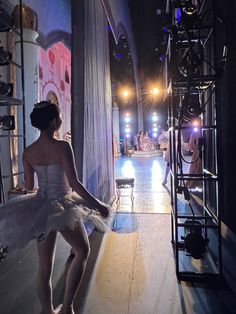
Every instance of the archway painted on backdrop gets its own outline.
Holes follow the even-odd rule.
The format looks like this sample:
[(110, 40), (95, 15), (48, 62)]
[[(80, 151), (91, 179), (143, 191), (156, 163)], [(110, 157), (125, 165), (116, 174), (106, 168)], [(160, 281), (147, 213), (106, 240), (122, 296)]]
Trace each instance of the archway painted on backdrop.
[(69, 49), (61, 42), (57, 42), (51, 46), (47, 49), (39, 48), (39, 99), (42, 100), (50, 99), (52, 101), (56, 101), (60, 108), (63, 121), (62, 126), (59, 132), (60, 139), (70, 140), (71, 128), (71, 61), (71, 53)]

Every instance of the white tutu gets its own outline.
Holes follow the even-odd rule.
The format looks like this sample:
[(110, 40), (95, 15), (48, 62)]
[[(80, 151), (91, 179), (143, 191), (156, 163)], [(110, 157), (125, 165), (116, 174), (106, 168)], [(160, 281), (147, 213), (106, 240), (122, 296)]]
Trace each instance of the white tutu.
[(109, 231), (108, 227), (102, 218), (95, 210), (91, 209), (91, 206), (79, 197), (77, 193), (71, 191), (64, 173), (62, 166), (58, 165), (52, 165), (48, 166), (36, 166), (36, 170), (39, 182), (39, 189), (37, 193), (24, 195), (16, 198), (10, 201), (0, 208), (0, 247), (7, 247), (9, 252), (16, 249), (25, 247), (32, 239), (42, 240), (46, 238), (50, 231), (55, 230), (61, 230), (68, 228), (73, 230), (81, 219), (85, 222), (90, 220), (95, 228), (102, 232)]

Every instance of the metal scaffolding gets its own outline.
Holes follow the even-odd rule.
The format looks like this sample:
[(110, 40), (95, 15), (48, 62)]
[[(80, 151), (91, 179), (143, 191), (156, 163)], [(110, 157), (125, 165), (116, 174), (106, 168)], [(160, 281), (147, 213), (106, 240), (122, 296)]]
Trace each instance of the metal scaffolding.
[[(165, 62), (165, 83), (168, 91), (166, 101), (168, 105), (170, 158), (171, 190), (172, 213), (171, 217), (172, 233), (172, 242), (175, 255), (177, 277), (183, 280), (190, 280), (199, 279), (211, 276), (220, 276), (222, 272), (221, 223), (221, 210), (219, 206), (220, 193), (218, 188), (219, 182), (218, 159), (219, 155), (218, 144), (218, 123), (217, 109), (219, 105), (217, 97), (217, 88), (226, 63), (227, 55), (227, 36), (223, 20), (214, 0), (181, 0), (179, 1), (169, 1), (167, 7), (167, 18), (168, 38)], [(187, 156), (183, 152), (183, 145), (188, 146), (184, 143), (182, 138), (184, 134), (195, 135), (196, 150), (190, 154), (190, 148)], [(220, 53), (217, 40), (220, 31), (225, 38), (225, 44)], [(187, 169), (192, 169), (191, 165), (197, 165), (199, 169), (195, 172)], [(191, 184), (199, 186), (195, 189), (190, 187)], [(193, 130), (196, 126), (197, 137)]]
[[(0, 32), (8, 34), (10, 33), (19, 38), (20, 48), (20, 55), (19, 62), (17, 62), (14, 44), (8, 48), (13, 50), (11, 51), (6, 51), (4, 47), (1, 47), (1, 59), (0, 66), (7, 67), (8, 77), (10, 77), (10, 82), (4, 83), (6, 82), (1, 81), (0, 102), (0, 107), (9, 108), (6, 110), (12, 114), (10, 115), (5, 115), (0, 117), (0, 130), (1, 128), (0, 140), (0, 204), (6, 202), (5, 181), (14, 178), (18, 178), (23, 175), (23, 170), (19, 163), (19, 156), (18, 159), (17, 172), (12, 168), (12, 172), (6, 174), (2, 166), (2, 158), (4, 149), (6, 149), (6, 145), (10, 145), (10, 140), (15, 139), (16, 141), (17, 151), (21, 146), (21, 150), (25, 148), (25, 98), (24, 75), (24, 64), (23, 41), (23, 20), (22, 11), (23, 7), (22, 0), (19, 0), (18, 4), (19, 10), (19, 28), (15, 26), (10, 9), (4, 6), (4, 2), (0, 1), (1, 15)], [(17, 81), (17, 77), (9, 75), (10, 71), (10, 67), (14, 68), (13, 72), (19, 71), (20, 82)], [(17, 95), (15, 84), (21, 85), (20, 95)], [(12, 187), (15, 187), (13, 183), (11, 183)], [(7, 144), (4, 140), (8, 139)], [(18, 126), (19, 122), (21, 126)]]

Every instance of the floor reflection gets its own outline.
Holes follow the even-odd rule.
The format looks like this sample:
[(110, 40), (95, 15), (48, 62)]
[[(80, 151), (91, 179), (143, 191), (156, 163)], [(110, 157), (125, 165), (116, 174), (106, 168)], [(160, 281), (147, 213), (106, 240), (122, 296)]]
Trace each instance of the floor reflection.
[(135, 170), (132, 160), (128, 159), (125, 159), (123, 164), (121, 170), (122, 177), (128, 177), (135, 178)]
[(171, 213), (170, 197), (167, 189), (161, 185), (165, 168), (165, 160), (164, 162), (161, 155), (156, 157), (140, 158), (134, 158), (122, 157), (115, 159), (115, 178), (130, 177), (135, 178), (134, 191), (134, 200), (133, 205), (131, 200), (129, 191), (125, 189), (121, 191), (120, 201), (119, 201), (117, 210), (120, 212), (149, 213)]

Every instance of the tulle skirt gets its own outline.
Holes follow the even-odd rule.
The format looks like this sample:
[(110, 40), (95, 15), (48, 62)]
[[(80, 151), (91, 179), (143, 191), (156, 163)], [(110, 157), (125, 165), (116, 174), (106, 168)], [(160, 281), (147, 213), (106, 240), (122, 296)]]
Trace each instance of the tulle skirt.
[(91, 222), (98, 231), (104, 232), (109, 231), (109, 228), (101, 216), (94, 210), (82, 199), (74, 192), (70, 192), (65, 195), (56, 199), (52, 200), (38, 196), (37, 194), (29, 194), (18, 197), (10, 201), (0, 208), (0, 248), (7, 247), (9, 252), (17, 249), (24, 248), (32, 239), (36, 239), (38, 241), (43, 241), (52, 230), (59, 231), (65, 229), (75, 229), (78, 224), (78, 221)]

